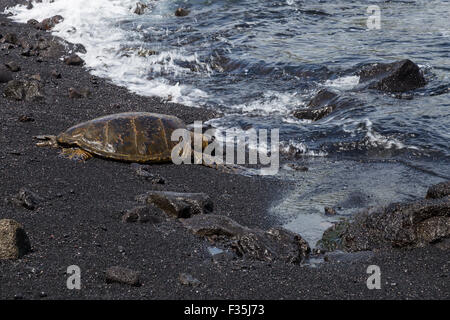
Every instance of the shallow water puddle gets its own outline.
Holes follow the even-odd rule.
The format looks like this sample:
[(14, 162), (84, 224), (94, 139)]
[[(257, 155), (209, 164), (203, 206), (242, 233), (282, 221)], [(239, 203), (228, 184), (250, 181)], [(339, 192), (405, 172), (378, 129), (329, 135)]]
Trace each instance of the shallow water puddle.
[[(299, 234), (314, 248), (325, 230), (340, 219), (346, 218), (369, 207), (374, 206), (386, 205), (393, 202), (399, 202), (424, 197), (429, 186), (442, 180), (442, 179), (399, 163), (344, 161), (333, 161), (326, 159), (310, 159), (307, 165), (310, 169), (306, 172), (301, 172), (282, 170), (280, 174), (282, 178), (296, 181), (295, 188), (270, 210), (281, 222), (284, 227)], [(332, 216), (325, 215), (325, 207), (335, 208), (337, 214)]]

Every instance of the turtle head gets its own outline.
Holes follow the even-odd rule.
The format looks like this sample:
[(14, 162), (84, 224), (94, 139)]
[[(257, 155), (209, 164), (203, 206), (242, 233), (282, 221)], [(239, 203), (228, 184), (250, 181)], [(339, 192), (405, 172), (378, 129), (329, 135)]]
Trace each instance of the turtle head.
[(83, 136), (81, 128), (72, 128), (62, 133), (60, 133), (56, 138), (56, 142), (57, 140), (58, 144), (65, 145), (76, 145), (80, 137)]

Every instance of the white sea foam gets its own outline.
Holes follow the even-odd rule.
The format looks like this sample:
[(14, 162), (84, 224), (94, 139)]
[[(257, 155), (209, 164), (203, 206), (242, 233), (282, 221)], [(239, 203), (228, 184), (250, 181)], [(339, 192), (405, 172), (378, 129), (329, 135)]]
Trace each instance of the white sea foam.
[(385, 149), (408, 149), (419, 150), (419, 148), (415, 146), (407, 145), (403, 143), (397, 139), (392, 137), (387, 137), (378, 132), (374, 129), (373, 124), (371, 120), (366, 118), (361, 121), (350, 120), (343, 124), (343, 131), (350, 133), (353, 137), (357, 132), (365, 131), (365, 140), (373, 147), (382, 147)]
[(292, 154), (308, 156), (313, 157), (324, 157), (328, 155), (325, 151), (310, 150), (304, 142), (301, 142), (293, 140), (289, 140), (288, 142), (282, 142), (281, 144), (280, 151), (286, 154)]
[(344, 76), (346, 77), (342, 77), (332, 80), (328, 80), (325, 82), (325, 86), (338, 89), (345, 90), (350, 90), (357, 86), (359, 82), (360, 77), (358, 76)]
[(268, 91), (260, 98), (252, 101), (248, 103), (235, 105), (230, 108), (241, 111), (245, 114), (249, 113), (253, 115), (269, 116), (275, 114), (288, 114), (293, 109), (299, 105), (304, 104), (303, 98), (296, 93)]
[[(270, 152), (272, 145), (267, 141), (256, 139), (258, 140), (254, 141), (249, 138), (250, 131), (237, 127), (225, 127), (220, 124), (220, 122), (216, 122), (218, 123), (214, 123), (215, 131), (214, 136), (216, 141), (224, 146), (228, 146), (236, 144), (244, 145), (248, 151), (253, 150), (259, 153), (266, 154)], [(259, 129), (254, 131), (257, 137), (262, 133)], [(267, 138), (270, 139), (271, 135), (270, 129), (267, 132)]]
[[(145, 45), (143, 38), (146, 30), (140, 30), (138, 23), (132, 31), (120, 28), (120, 23), (132, 21), (137, 16), (132, 12), (137, 0), (57, 0), (53, 1), (43, 0), (41, 4), (33, 2), (33, 9), (29, 10), (24, 6), (19, 5), (5, 10), (13, 14), (12, 20), (25, 23), (30, 19), (40, 20), (56, 15), (64, 16), (64, 21), (55, 26), (52, 32), (56, 35), (72, 43), (82, 43), (87, 50), (87, 54), (79, 54), (85, 61), (92, 74), (110, 79), (117, 85), (125, 86), (133, 92), (147, 96), (158, 96), (166, 98), (170, 97), (172, 101), (192, 105), (198, 100), (208, 95), (203, 91), (183, 84), (171, 83), (164, 78), (164, 74), (177, 74), (194, 72), (187, 68), (183, 68), (173, 62), (175, 60), (190, 62), (198, 62), (196, 55), (187, 55), (182, 50), (162, 52), (156, 55), (142, 56), (137, 53)], [(131, 47), (137, 49), (124, 55), (122, 50), (126, 47)]]

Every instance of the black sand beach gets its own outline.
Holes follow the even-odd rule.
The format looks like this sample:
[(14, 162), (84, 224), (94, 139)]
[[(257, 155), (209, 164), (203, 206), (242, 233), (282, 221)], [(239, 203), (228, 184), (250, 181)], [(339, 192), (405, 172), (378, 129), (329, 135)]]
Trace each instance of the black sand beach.
[[(1, 65), (14, 61), (22, 70), (12, 73), (14, 79), (24, 79), (29, 75), (39, 74), (44, 85), (44, 99), (38, 102), (14, 101), (0, 96), (0, 178), (0, 219), (14, 219), (23, 225), (30, 239), (32, 252), (17, 260), (0, 260), (0, 299), (49, 299), (450, 299), (449, 253), (432, 246), (412, 250), (398, 249), (382, 250), (361, 255), (347, 261), (331, 258), (315, 267), (277, 262), (272, 263), (241, 259), (230, 261), (213, 262), (207, 248), (209, 243), (186, 230), (178, 221), (169, 219), (156, 225), (148, 223), (122, 223), (123, 211), (137, 206), (135, 197), (151, 189), (183, 192), (205, 192), (214, 203), (214, 213), (228, 216), (246, 226), (266, 229), (279, 224), (267, 211), (290, 188), (289, 183), (270, 178), (239, 176), (201, 166), (164, 164), (151, 166), (151, 171), (166, 179), (166, 184), (154, 184), (137, 175), (131, 164), (95, 159), (80, 163), (61, 158), (56, 149), (36, 147), (32, 137), (41, 134), (56, 134), (77, 123), (107, 114), (131, 111), (145, 111), (176, 115), (187, 123), (214, 118), (214, 111), (163, 102), (159, 99), (138, 96), (91, 75), (83, 67), (66, 65), (60, 58), (68, 53), (58, 52), (59, 56), (23, 56), (21, 46), (2, 44), (0, 59)], [(142, 285), (138, 287), (105, 282), (104, 270), (113, 266), (126, 267), (140, 272)], [(0, 35), (15, 33), (20, 38), (52, 38), (51, 34), (28, 25), (14, 23), (0, 15)], [(17, 194), (21, 188), (26, 188), (43, 198), (36, 210), (20, 208), (2, 200)], [(382, 273), (382, 290), (369, 290), (366, 285), (368, 265), (379, 265)], [(82, 273), (82, 290), (68, 290), (66, 268), (71, 265), (79, 265)], [(180, 284), (179, 275), (186, 272), (201, 282), (197, 287)], [(87, 88), (91, 93), (89, 97), (69, 98), (70, 87), (82, 90)], [(0, 1), (0, 11), (15, 1)], [(61, 74), (61, 79), (51, 76), (53, 70)], [(5, 89), (6, 83), (0, 83), (0, 92)]]

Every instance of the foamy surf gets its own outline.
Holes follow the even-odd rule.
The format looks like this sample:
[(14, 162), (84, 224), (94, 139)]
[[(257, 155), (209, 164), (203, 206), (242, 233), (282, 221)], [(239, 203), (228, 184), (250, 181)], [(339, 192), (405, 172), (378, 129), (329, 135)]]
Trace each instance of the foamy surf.
[(359, 132), (365, 132), (364, 140), (372, 147), (381, 147), (385, 149), (397, 149), (399, 150), (404, 149), (421, 150), (417, 147), (412, 145), (407, 145), (397, 139), (393, 137), (388, 137), (376, 131), (371, 120), (366, 118), (359, 121), (355, 121), (351, 120), (343, 124), (343, 130), (353, 135), (357, 134)]
[(332, 80), (328, 80), (323, 84), (327, 87), (339, 89), (344, 90), (350, 90), (354, 88), (358, 85), (360, 77), (358, 76), (344, 76), (346, 77), (342, 77)]
[(234, 111), (239, 111), (244, 114), (248, 114), (264, 116), (269, 116), (277, 114), (287, 115), (300, 105), (304, 104), (305, 102), (304, 98), (296, 92), (291, 93), (287, 92), (283, 93), (274, 91), (269, 91), (264, 93), (260, 99), (256, 99), (248, 103), (240, 104), (231, 106), (230, 109)]
[[(41, 20), (59, 14), (66, 19), (53, 29), (52, 33), (70, 42), (83, 44), (88, 52), (81, 55), (92, 74), (107, 79), (140, 95), (161, 97), (166, 100), (193, 106), (207, 106), (219, 109), (226, 115), (209, 123), (220, 129), (233, 128), (280, 129), (281, 145), (296, 154), (304, 156), (321, 157), (338, 152), (355, 151), (355, 146), (364, 149), (393, 149), (416, 149), (402, 141), (405, 136), (409, 144), (419, 145), (421, 151), (428, 149), (417, 139), (410, 139), (407, 128), (396, 126), (404, 120), (399, 112), (390, 118), (384, 115), (385, 109), (378, 108), (380, 104), (388, 104), (399, 108), (416, 103), (399, 100), (394, 103), (381, 95), (351, 92), (365, 105), (338, 111), (319, 121), (303, 120), (293, 116), (295, 110), (308, 108), (308, 103), (317, 91), (325, 87), (335, 91), (347, 91), (358, 87), (359, 77), (355, 75), (339, 76), (331, 70), (343, 70), (375, 59), (366, 50), (355, 46), (355, 52), (340, 52), (341, 45), (322, 53), (323, 45), (329, 43), (328, 32), (312, 42), (304, 32), (277, 22), (264, 2), (249, 1), (258, 8), (254, 21), (246, 21), (248, 13), (244, 5), (221, 2), (185, 2), (191, 13), (186, 17), (176, 17), (173, 12), (184, 3), (164, 0), (144, 2), (150, 5), (142, 15), (134, 14), (137, 0), (45, 0), (41, 3), (34, 3), (30, 11), (24, 6), (16, 6), (8, 10), (15, 21), (26, 22), (30, 19)], [(319, 29), (327, 25), (319, 16), (314, 17), (300, 11), (294, 11), (288, 6), (280, 5), (278, 14), (288, 22), (297, 17), (317, 19)], [(355, 30), (354, 36), (364, 37), (365, 42), (372, 43), (366, 32), (358, 34)], [(332, 37), (337, 43), (347, 45), (354, 38), (342, 40)], [(440, 64), (432, 63), (424, 65), (422, 61), (421, 68), (425, 70)], [(344, 33), (348, 26), (337, 24), (336, 28)], [(341, 60), (343, 65), (330, 65), (330, 61)], [(417, 93), (422, 96), (428, 94), (425, 89)], [(439, 147), (445, 144), (441, 143), (427, 142)], [(437, 80), (448, 79), (444, 73)], [(435, 68), (432, 73), (447, 70)], [(426, 132), (429, 127), (420, 129)], [(370, 123), (363, 121), (370, 118)]]
[[(197, 59), (195, 55), (183, 55), (183, 50), (165, 52), (149, 55), (141, 54), (146, 45), (143, 39), (146, 30), (140, 30), (139, 25), (135, 28), (126, 30), (121, 28), (121, 24), (137, 19), (133, 11), (136, 4), (136, 0), (57, 0), (53, 1), (45, 0), (40, 3), (33, 2), (33, 7), (30, 11), (22, 4), (5, 10), (13, 15), (13, 21), (25, 23), (30, 19), (42, 20), (55, 15), (60, 15), (64, 17), (64, 21), (56, 25), (52, 31), (56, 35), (72, 43), (82, 44), (86, 49), (86, 54), (79, 54), (84, 60), (93, 75), (109, 79), (115, 84), (126, 87), (132, 92), (146, 96), (158, 96), (176, 102), (193, 106), (201, 98), (208, 97), (204, 91), (180, 83), (172, 83), (162, 75), (169, 74), (191, 73), (190, 69), (181, 67), (172, 62), (175, 60), (191, 62)], [(126, 50), (130, 48), (135, 50)]]

